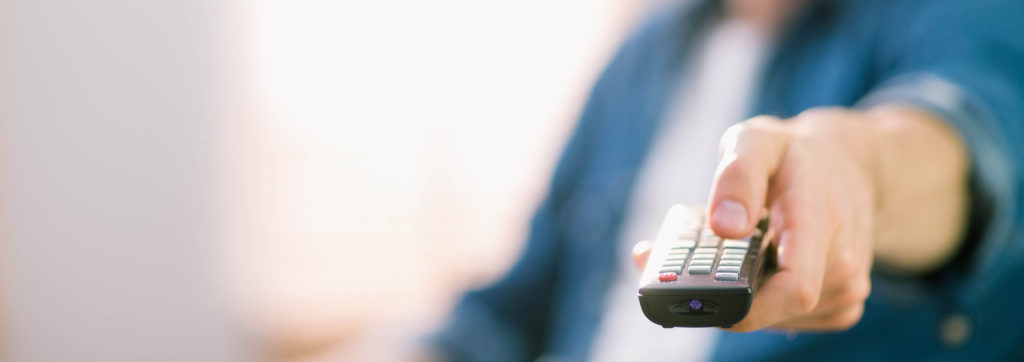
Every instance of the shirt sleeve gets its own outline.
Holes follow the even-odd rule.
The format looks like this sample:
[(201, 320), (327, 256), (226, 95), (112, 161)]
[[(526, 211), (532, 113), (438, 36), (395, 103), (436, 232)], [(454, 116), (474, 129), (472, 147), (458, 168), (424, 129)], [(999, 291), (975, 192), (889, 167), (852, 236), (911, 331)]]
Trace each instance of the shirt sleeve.
[(959, 262), (964, 272), (958, 287), (972, 295), (983, 295), (998, 282), (997, 276), (1004, 271), (1018, 266), (1024, 259), (1024, 248), (1020, 239), (1020, 225), (1024, 224), (1024, 216), (1021, 212), (1021, 169), (1024, 113), (1024, 35), (1024, 2), (1016, 1), (955, 1), (906, 2), (912, 4), (887, 14), (901, 19), (887, 22), (895, 26), (880, 32), (878, 66), (881, 79), (857, 107), (868, 108), (876, 105), (898, 103), (916, 106), (938, 115), (960, 134), (969, 152), (970, 219), (964, 244), (971, 257)]

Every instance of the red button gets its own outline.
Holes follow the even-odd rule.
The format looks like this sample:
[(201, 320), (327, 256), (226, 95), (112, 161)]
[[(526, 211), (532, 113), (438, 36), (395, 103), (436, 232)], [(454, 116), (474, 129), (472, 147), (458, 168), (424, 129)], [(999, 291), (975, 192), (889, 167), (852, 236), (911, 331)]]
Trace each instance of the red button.
[(666, 282), (673, 281), (677, 279), (677, 273), (667, 272), (665, 273), (661, 273), (658, 278), (660, 282)]

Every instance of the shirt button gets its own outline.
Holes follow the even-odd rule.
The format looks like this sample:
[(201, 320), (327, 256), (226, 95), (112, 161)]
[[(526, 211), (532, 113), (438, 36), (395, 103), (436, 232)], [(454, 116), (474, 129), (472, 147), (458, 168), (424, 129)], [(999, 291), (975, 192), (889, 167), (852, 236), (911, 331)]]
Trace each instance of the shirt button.
[(972, 325), (970, 320), (962, 314), (954, 313), (945, 317), (940, 326), (940, 338), (947, 347), (954, 348), (962, 346), (970, 339), (972, 331)]

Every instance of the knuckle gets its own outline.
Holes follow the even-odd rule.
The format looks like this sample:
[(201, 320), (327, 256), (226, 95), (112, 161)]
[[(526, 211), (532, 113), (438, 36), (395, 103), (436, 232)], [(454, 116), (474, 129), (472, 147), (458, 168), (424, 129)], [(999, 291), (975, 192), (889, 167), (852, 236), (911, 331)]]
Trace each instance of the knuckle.
[(836, 297), (832, 298), (830, 303), (841, 305), (858, 306), (862, 306), (869, 296), (871, 288), (869, 277), (858, 277), (853, 281), (845, 285), (840, 293)]
[(723, 159), (720, 165), (719, 177), (741, 177), (750, 172), (750, 167), (753, 165), (747, 157), (731, 157), (727, 159)]
[(808, 280), (808, 281), (799, 284), (794, 295), (796, 299), (797, 305), (801, 313), (809, 313), (817, 306), (820, 296), (820, 290), (814, 283)]
[(851, 250), (847, 249), (842, 251), (841, 251), (833, 263), (831, 272), (835, 280), (847, 280), (855, 276), (860, 268)]
[(816, 107), (805, 110), (799, 113), (796, 118), (799, 119), (821, 119), (832, 118), (844, 115), (848, 112), (844, 108), (835, 106), (825, 106), (821, 107)]
[(854, 308), (848, 312), (843, 313), (837, 317), (834, 321), (833, 327), (838, 330), (847, 330), (853, 327), (858, 324), (863, 315), (863, 307), (858, 306)]
[(851, 293), (856, 301), (859, 303), (863, 303), (870, 296), (871, 290), (871, 283), (869, 277), (863, 277), (856, 279), (858, 280), (851, 285)]
[(840, 138), (847, 137), (850, 130), (850, 121), (853, 113), (840, 107), (819, 107), (806, 110), (794, 117), (794, 126), (797, 131), (797, 138), (810, 141), (822, 139)]
[(796, 190), (786, 193), (780, 200), (780, 205), (783, 210), (787, 210), (784, 221), (786, 226), (799, 227), (812, 226), (816, 227), (821, 225), (820, 214), (813, 212), (815, 206), (813, 196), (809, 193)]
[(736, 140), (754, 137), (766, 137), (779, 131), (779, 127), (781, 120), (776, 117), (761, 115), (733, 125), (727, 128), (721, 139), (721, 144), (725, 145)]
[(751, 118), (740, 124), (747, 124), (758, 129), (769, 130), (775, 129), (782, 121), (778, 118), (773, 116), (765, 115), (760, 115)]
[(732, 138), (734, 138), (746, 131), (746, 129), (750, 127), (749, 123), (741, 122), (742, 123), (737, 123), (730, 126), (726, 129), (722, 136), (722, 141)]
[(750, 126), (746, 123), (737, 123), (727, 128), (720, 138), (719, 142), (721, 150), (734, 148), (741, 138), (747, 133)]

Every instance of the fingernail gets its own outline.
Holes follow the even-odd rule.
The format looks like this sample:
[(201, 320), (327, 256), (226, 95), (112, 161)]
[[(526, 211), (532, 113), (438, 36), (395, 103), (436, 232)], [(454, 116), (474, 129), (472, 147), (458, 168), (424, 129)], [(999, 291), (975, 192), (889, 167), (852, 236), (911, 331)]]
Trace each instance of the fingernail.
[(725, 200), (719, 203), (712, 216), (712, 223), (721, 228), (734, 231), (742, 231), (746, 227), (748, 220), (747, 209), (741, 204), (731, 200)]

